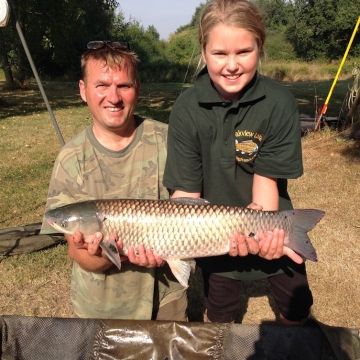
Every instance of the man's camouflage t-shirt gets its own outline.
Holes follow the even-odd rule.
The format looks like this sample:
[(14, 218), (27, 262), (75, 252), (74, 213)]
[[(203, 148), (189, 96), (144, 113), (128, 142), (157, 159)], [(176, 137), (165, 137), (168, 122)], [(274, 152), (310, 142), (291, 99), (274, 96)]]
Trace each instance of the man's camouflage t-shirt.
[[(147, 199), (165, 199), (169, 197), (167, 189), (163, 187), (162, 180), (166, 157), (167, 125), (153, 120), (135, 117), (137, 125), (135, 137), (127, 147), (120, 151), (111, 151), (102, 146), (94, 136), (91, 125), (68, 142), (61, 150), (55, 162), (49, 188), (46, 210), (79, 201), (98, 199), (132, 198)], [(173, 277), (168, 266), (154, 269), (149, 269), (124, 262), (120, 271), (114, 265), (104, 273), (86, 272), (74, 260), (71, 282), (71, 299), (74, 311), (77, 316), (87, 318), (142, 319), (151, 319), (153, 308), (155, 273), (157, 278), (164, 276), (168, 279)], [(185, 290), (177, 281), (169, 280), (169, 286), (159, 285), (160, 307), (181, 297)], [(52, 233), (56, 231), (44, 221), (42, 227), (42, 233)]]

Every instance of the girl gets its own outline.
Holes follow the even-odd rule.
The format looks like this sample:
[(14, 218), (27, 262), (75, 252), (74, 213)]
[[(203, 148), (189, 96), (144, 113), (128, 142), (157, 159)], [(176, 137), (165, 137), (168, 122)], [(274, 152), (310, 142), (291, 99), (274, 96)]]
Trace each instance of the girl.
[[(287, 190), (287, 179), (300, 177), (303, 173), (300, 124), (295, 99), (287, 89), (274, 81), (259, 74), (257, 68), (265, 39), (265, 31), (263, 19), (255, 6), (247, 0), (212, 0), (204, 7), (199, 26), (199, 39), (204, 67), (198, 75), (194, 86), (183, 93), (174, 104), (169, 123), (168, 154), (163, 184), (174, 192), (173, 197), (202, 197), (213, 203), (260, 208), (264, 210), (280, 210), (293, 209)], [(269, 278), (272, 293), (280, 311), (280, 321), (284, 324), (296, 324), (308, 317), (313, 300), (307, 279), (305, 267), (302, 258), (284, 245), (284, 231), (276, 229), (273, 234), (265, 234), (257, 244), (254, 239), (243, 236), (238, 239), (238, 246), (232, 247), (228, 255), (197, 259), (197, 265), (202, 269), (205, 291), (205, 305), (209, 322), (233, 322), (239, 306), (242, 280)]]

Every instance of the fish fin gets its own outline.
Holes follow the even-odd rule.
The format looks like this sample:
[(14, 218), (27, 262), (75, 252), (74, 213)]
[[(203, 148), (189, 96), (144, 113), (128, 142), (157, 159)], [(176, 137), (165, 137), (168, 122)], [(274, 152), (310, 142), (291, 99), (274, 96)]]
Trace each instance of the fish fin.
[(184, 261), (188, 262), (190, 266), (191, 273), (195, 273), (196, 267), (196, 262), (195, 260), (191, 258), (186, 258), (188, 259), (181, 259)]
[(187, 259), (183, 260), (179, 259), (174, 259), (176, 260), (167, 260), (168, 263), (171, 270), (173, 274), (182, 286), (183, 285), (186, 289), (188, 286), (188, 282), (190, 275), (190, 271), (195, 268), (195, 261), (192, 259)]
[(115, 240), (111, 239), (109, 240), (102, 240), (104, 241), (100, 242), (100, 246), (102, 249), (106, 254), (111, 261), (116, 265), (119, 270), (121, 269), (121, 263), (119, 251), (118, 251)]
[(180, 197), (176, 198), (170, 199), (170, 201), (180, 203), (178, 204), (193, 205), (209, 205), (210, 203), (210, 202), (202, 198), (181, 197)]
[(317, 256), (316, 251), (311, 242), (309, 236), (308, 238), (307, 232), (313, 229), (316, 224), (321, 220), (325, 213), (324, 211), (313, 209), (297, 209), (295, 210), (284, 211), (284, 213), (289, 212), (293, 218), (293, 226), (292, 233), (289, 234), (289, 242), (285, 245), (290, 248), (300, 255), (312, 261), (317, 262)]

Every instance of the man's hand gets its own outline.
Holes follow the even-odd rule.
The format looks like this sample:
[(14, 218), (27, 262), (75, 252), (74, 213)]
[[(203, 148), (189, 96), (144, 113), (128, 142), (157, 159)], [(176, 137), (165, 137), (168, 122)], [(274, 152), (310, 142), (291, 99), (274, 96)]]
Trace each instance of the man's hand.
[[(82, 246), (87, 248), (89, 255), (100, 256), (107, 259), (109, 259), (108, 258), (107, 254), (103, 251), (100, 245), (103, 240), (103, 236), (101, 232), (97, 232), (93, 235), (91, 243), (85, 243), (85, 245), (82, 245), (80, 241), (79, 246)], [(123, 251), (123, 246), (122, 241), (118, 240), (118, 235), (114, 233), (110, 234), (110, 235), (109, 239), (115, 241), (120, 257), (121, 262), (129, 260), (128, 259), (128, 257), (124, 255), (121, 255)]]
[[(65, 237), (68, 243), (68, 252), (70, 257), (76, 262), (80, 265), (80, 267), (86, 271), (97, 272), (103, 272), (110, 268), (113, 264), (108, 258), (102, 251), (101, 249), (98, 249), (99, 245), (99, 235), (93, 236), (94, 244), (89, 244), (85, 242), (83, 236), (81, 232), (75, 232), (74, 235), (65, 234)], [(100, 239), (102, 236), (100, 233)]]
[(160, 257), (161, 256), (154, 255), (152, 250), (150, 249), (145, 249), (144, 245), (139, 245), (136, 254), (134, 247), (129, 247), (128, 252), (128, 258), (131, 263), (141, 266), (144, 266), (148, 268), (159, 267), (163, 266), (163, 265), (167, 262)]
[[(128, 252), (128, 256), (120, 255), (121, 262), (125, 261), (129, 261), (134, 264), (140, 266), (144, 266), (148, 268), (164, 266), (165, 262), (161, 257), (154, 255), (151, 249), (145, 249), (143, 245), (139, 245), (136, 253), (134, 247), (129, 247)], [(99, 232), (94, 234), (93, 238), (91, 243), (87, 244), (80, 241), (78, 243), (79, 248), (86, 247), (90, 255), (94, 255), (101, 256), (105, 258), (108, 258), (105, 252), (101, 250), (100, 244), (102, 240), (102, 234)], [(123, 253), (123, 244), (121, 240), (119, 240), (117, 234), (110, 234), (110, 239), (115, 240), (119, 253)]]
[(76, 231), (73, 235), (72, 237), (72, 241), (75, 248), (78, 249), (86, 249), (88, 248), (88, 244), (84, 241), (83, 235), (80, 231)]

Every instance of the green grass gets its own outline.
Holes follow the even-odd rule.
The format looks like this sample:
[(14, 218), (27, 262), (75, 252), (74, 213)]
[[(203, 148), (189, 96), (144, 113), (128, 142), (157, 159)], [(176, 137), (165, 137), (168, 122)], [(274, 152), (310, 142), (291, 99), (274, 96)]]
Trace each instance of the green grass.
[[(333, 83), (333, 80), (320, 81), (286, 82), (284, 84), (293, 94), (297, 101), (300, 114), (306, 114), (312, 116), (315, 114), (316, 106), (315, 106), (317, 98), (317, 109), (320, 111), (325, 102)], [(353, 81), (352, 79), (348, 79), (344, 80), (338, 80), (334, 88), (329, 101), (326, 116), (339, 116), (341, 110), (345, 111), (344, 115), (346, 115), (347, 110), (343, 107), (343, 103), (348, 90), (349, 85), (351, 85)]]
[[(358, 218), (357, 199), (359, 198), (360, 154), (359, 142), (350, 141), (342, 135), (328, 130), (320, 133), (310, 133), (303, 141), (303, 153), (306, 173), (299, 179), (290, 181), (289, 187), (295, 206), (302, 208), (311, 207), (323, 209), (328, 213), (325, 218), (310, 235), (319, 253), (320, 263), (308, 265), (308, 273), (315, 300), (314, 315), (321, 321), (330, 325), (360, 327), (358, 304), (358, 291), (360, 284), (355, 275), (360, 271), (358, 238), (360, 224)], [(30, 224), (42, 220), (53, 163), (61, 146), (35, 81), (27, 83), (26, 89), (13, 91), (0, 91), (0, 101), (7, 106), (0, 106), (0, 228)], [(69, 285), (71, 270), (71, 261), (68, 256), (66, 244), (27, 255), (14, 256), (0, 262), (0, 273), (2, 277), (0, 288), (0, 313), (36, 316), (71, 316)], [(89, 111), (79, 96), (77, 83), (61, 82), (44, 82), (44, 87), (65, 141), (69, 140), (91, 122)], [(182, 84), (142, 84), (137, 114), (167, 122), (173, 103), (182, 91)], [(246, 323), (259, 323), (263, 321), (274, 321), (276, 315), (266, 281), (244, 283), (244, 292), (238, 321)], [(333, 82), (331, 78), (324, 80), (311, 80), (291, 82), (281, 82), (294, 94), (299, 106), (300, 113), (312, 116), (315, 112), (315, 97), (321, 109)], [(342, 78), (335, 86), (326, 115), (337, 116), (352, 80)], [(200, 320), (202, 312), (201, 282), (197, 276), (191, 279), (189, 318)], [(303, 63), (298, 71), (309, 77), (308, 68)], [(291, 67), (284, 67), (286, 73), (292, 72)]]
[[(0, 109), (0, 150), (2, 155), (0, 159), (0, 200), (4, 206), (0, 206), (0, 227), (6, 227), (41, 221), (43, 209), (46, 200), (48, 183), (55, 158), (60, 148), (60, 143), (36, 83), (31, 81), (25, 90), (5, 91), (1, 92), (1, 99), (9, 105)], [(79, 96), (77, 83), (67, 82), (44, 82), (43, 85), (65, 142), (69, 140), (91, 122), (90, 113)], [(138, 102), (137, 114), (167, 123), (173, 102), (188, 85), (176, 84), (150, 84), (146, 83), (141, 85), (141, 95)], [(318, 109), (322, 107), (332, 84), (331, 80), (323, 81), (285, 82), (282, 84), (291, 90), (297, 100), (300, 114), (315, 115), (315, 99), (317, 95)], [(326, 115), (331, 116), (338, 116), (351, 80), (339, 80), (333, 92)]]

